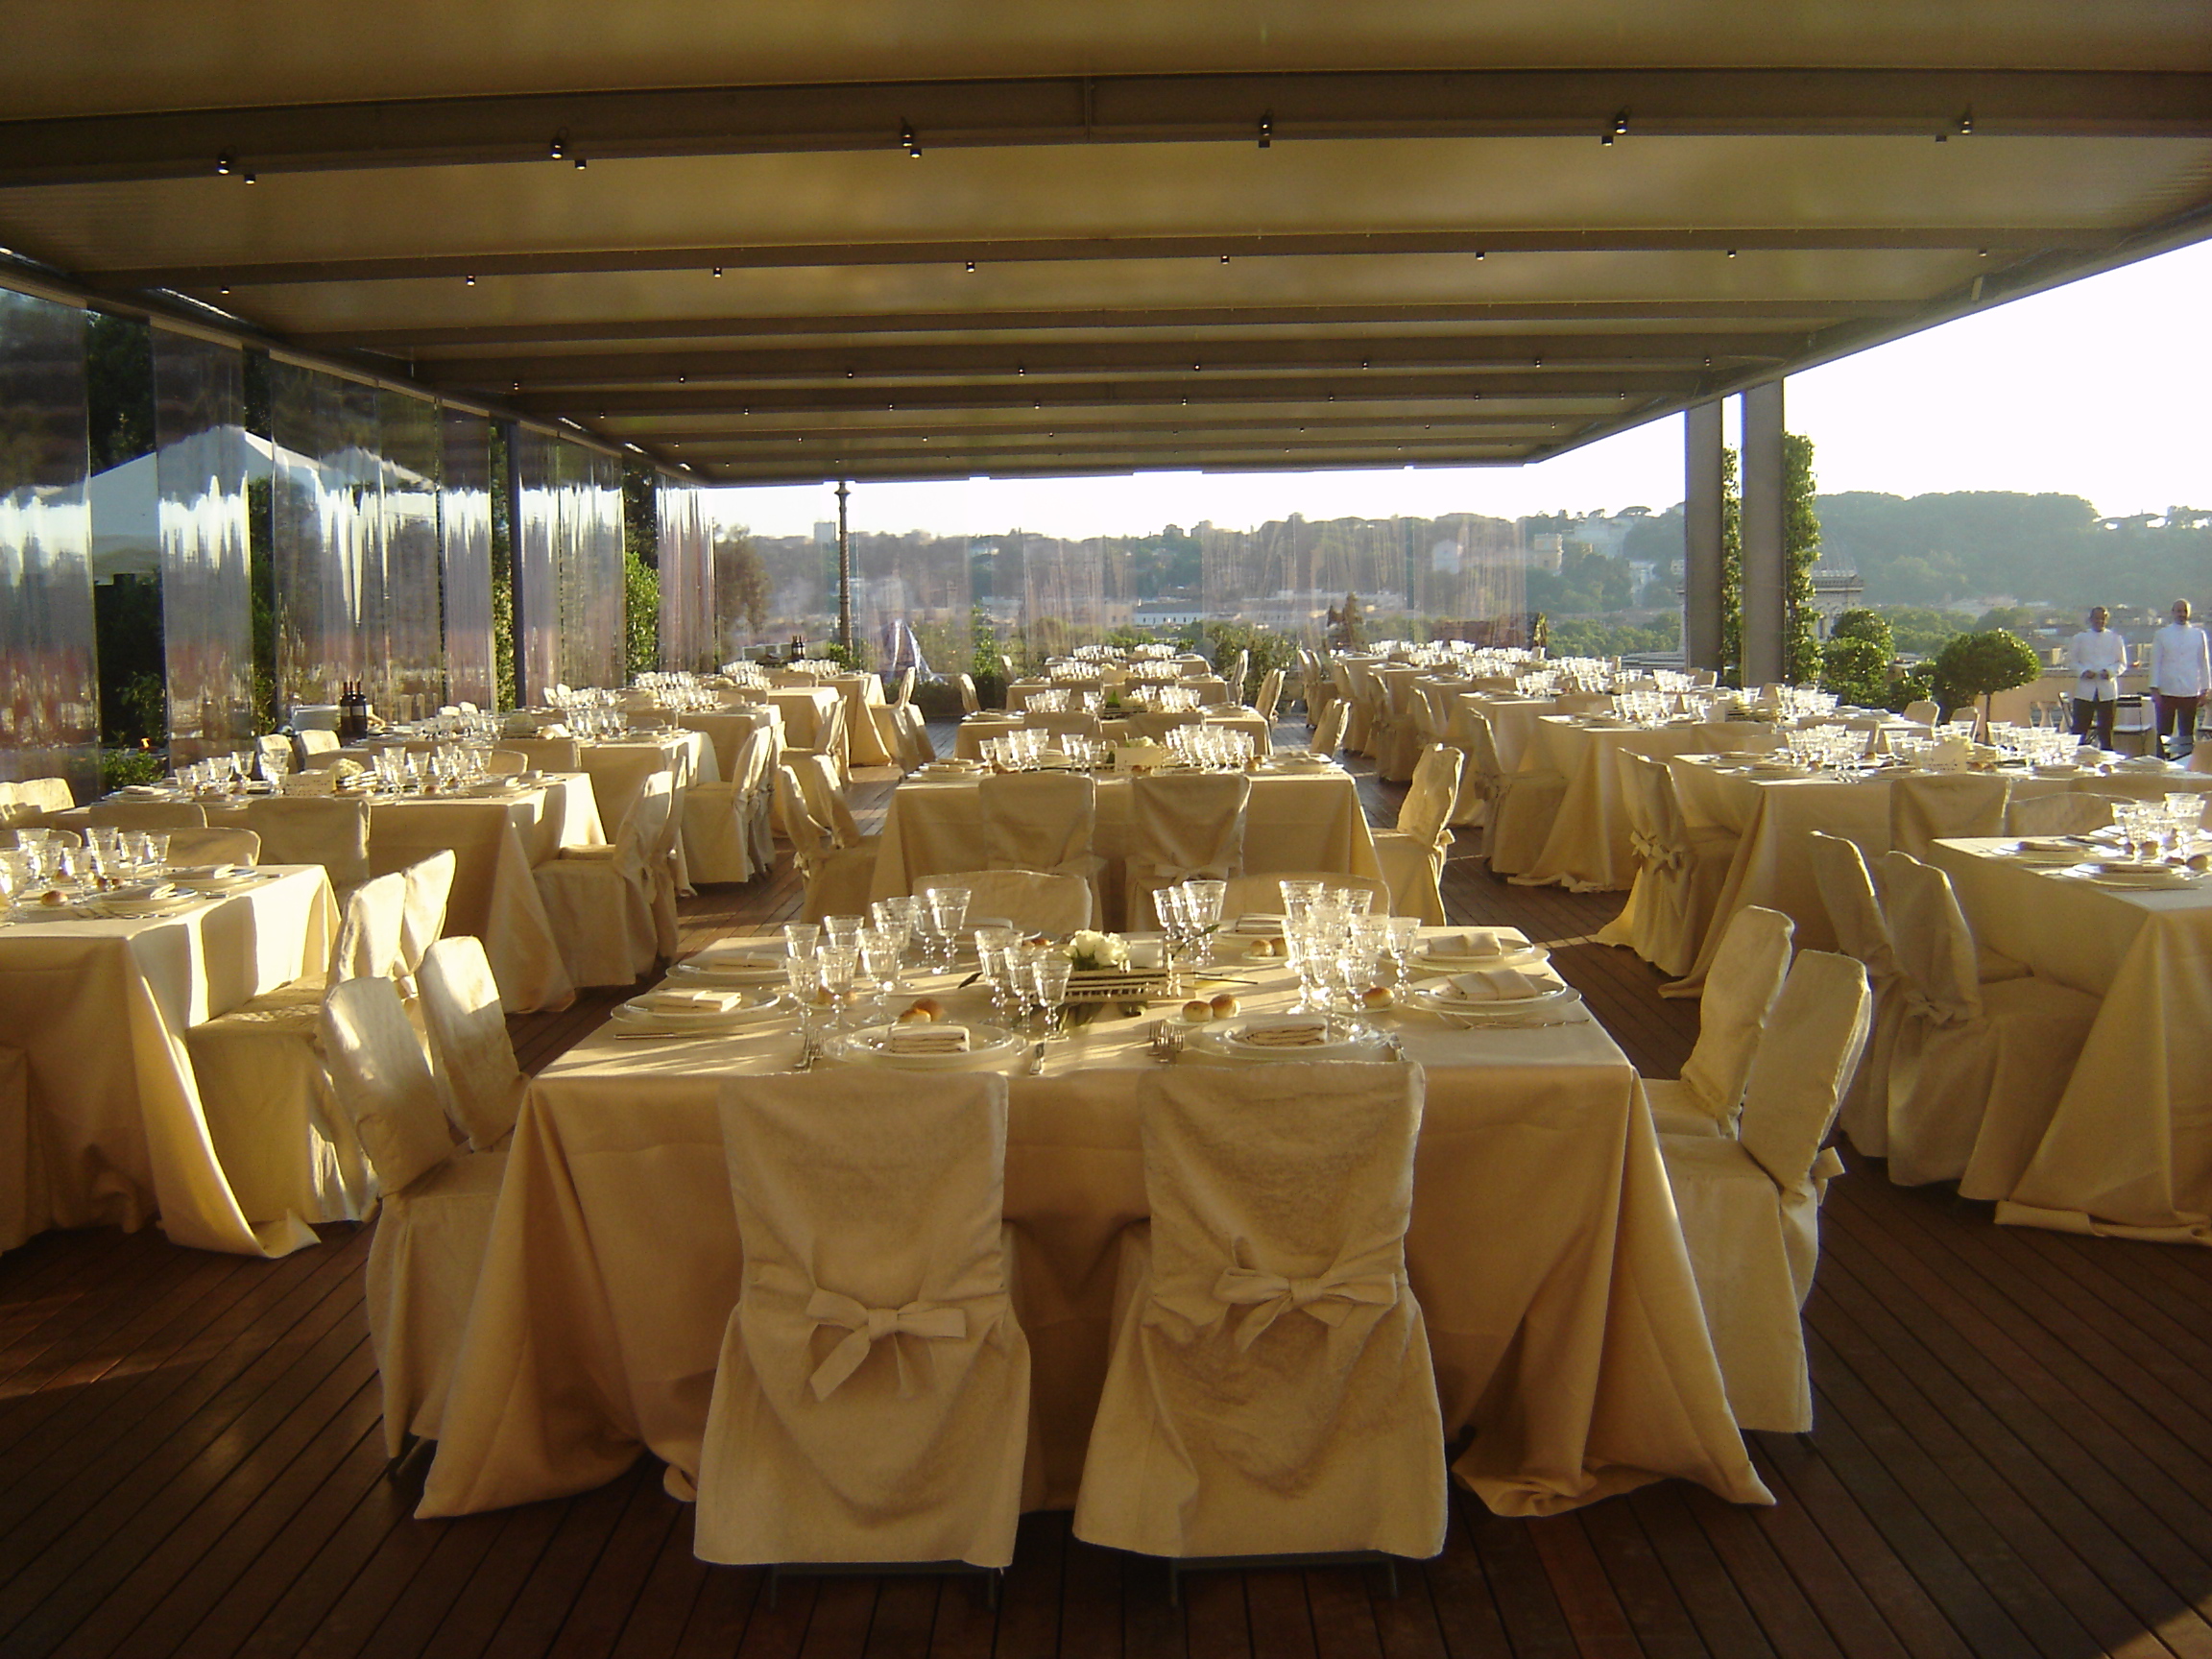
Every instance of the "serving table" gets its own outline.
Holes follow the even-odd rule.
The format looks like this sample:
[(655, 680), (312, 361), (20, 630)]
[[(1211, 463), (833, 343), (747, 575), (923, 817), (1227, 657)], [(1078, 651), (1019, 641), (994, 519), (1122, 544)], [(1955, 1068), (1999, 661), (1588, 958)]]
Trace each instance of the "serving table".
[(4, 1128), (12, 1168), (0, 1168), (0, 1182), (20, 1178), (23, 1190), (0, 1203), (0, 1249), (46, 1228), (111, 1225), (133, 1231), (155, 1217), (177, 1244), (246, 1255), (279, 1256), (318, 1240), (296, 1217), (252, 1223), (239, 1208), (210, 1141), (184, 1037), (186, 1029), (324, 966), (334, 939), (338, 909), (321, 866), (272, 867), (267, 878), (156, 918), (112, 919), (68, 916), (0, 924), (0, 1044), (27, 1056), (26, 1118)]
[(1999, 1221), (2161, 1240), (2212, 1244), (2212, 884), (2173, 891), (2110, 887), (2008, 857), (2016, 840), (1939, 840), (1932, 861), (1947, 872), (1977, 938), (2043, 976), (2102, 998), (2102, 1008), (2035, 1155), (2011, 1193), (1973, 1193), (1999, 1199)]
[[(1691, 1479), (1733, 1502), (1768, 1503), (1728, 1409), (1642, 1089), (1626, 1057), (1596, 1022), (1472, 1030), (1410, 1011), (1388, 1020), (1428, 1077), (1407, 1259), (1431, 1343), (1447, 1436), (1473, 1431), (1454, 1469), (1496, 1512), (1551, 1514), (1668, 1476)], [(744, 1036), (632, 1041), (600, 1030), (539, 1075), (523, 1107), (420, 1514), (457, 1515), (575, 1493), (614, 1479), (646, 1449), (668, 1462), (670, 1490), (690, 1492), (720, 1342), (743, 1272), (715, 1100), (726, 1079), (789, 1068), (798, 1041), (786, 1024)], [(1044, 1073), (1012, 1078), (1004, 1213), (1018, 1229), (1016, 1308), (1029, 1340), (1047, 1506), (1072, 1503), (1110, 1346), (1117, 1235), (1146, 1213), (1137, 1100), (1146, 1020), (1106, 1017), (1051, 1049)], [(1281, 1008), (1292, 991), (1280, 967), (1242, 989), (1249, 1014)], [(952, 1018), (987, 1018), (975, 992), (946, 993)]]

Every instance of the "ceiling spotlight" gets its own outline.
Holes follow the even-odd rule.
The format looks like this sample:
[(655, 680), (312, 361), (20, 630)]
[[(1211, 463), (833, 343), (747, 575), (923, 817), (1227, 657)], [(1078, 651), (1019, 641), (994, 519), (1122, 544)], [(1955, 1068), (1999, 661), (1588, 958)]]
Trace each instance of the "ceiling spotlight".
[(1025, 366), (1018, 366), (1017, 371), (1018, 376), (1025, 376), (1026, 373)]
[(1703, 366), (1707, 369), (1711, 369), (1713, 365), (1713, 361), (1710, 355), (1703, 357)]
[(218, 291), (220, 296), (228, 296), (231, 290), (228, 287), (221, 287)]
[(225, 151), (216, 158), (215, 171), (220, 176), (228, 176), (233, 171), (234, 159), (230, 152)]
[(724, 267), (717, 266), (711, 269), (711, 274), (713, 277), (718, 278), (722, 276), (724, 273)]
[(476, 278), (474, 275), (467, 275), (464, 279), (466, 285), (472, 286), (476, 284)]
[(1971, 135), (1973, 132), (1973, 116), (1970, 108), (1960, 116), (1958, 125), (1958, 130), (1960, 135)]
[(687, 376), (680, 373), (677, 377), (679, 384), (686, 383)]
[(969, 274), (974, 274), (976, 270), (976, 263), (973, 260), (969, 260), (965, 262), (965, 271)]
[(518, 379), (512, 382), (512, 391), (518, 394), (522, 388), (522, 384)]
[(854, 370), (848, 369), (845, 373), (845, 378), (852, 379), (855, 377)]
[(1533, 358), (1533, 367), (1540, 370), (1543, 366), (1543, 359), (1540, 355)]
[(902, 125), (901, 143), (910, 159), (920, 159), (923, 155), (913, 128), (909, 125)]
[(1272, 135), (1272, 124), (1271, 113), (1262, 115), (1259, 122), (1258, 138), (1258, 147), (1263, 150), (1271, 147)]
[(1726, 256), (1731, 259), (1738, 258), (1738, 251), (1734, 249), (1730, 249), (1726, 251)]
[(1475, 259), (1479, 261), (1483, 261), (1486, 257), (1486, 252), (1481, 250), (1477, 250), (1474, 255)]
[(1985, 248), (1977, 250), (1977, 256), (1981, 258), (1987, 258), (1989, 251)]
[(1600, 140), (1601, 147), (1612, 147), (1616, 142), (1614, 131), (1608, 130), (1601, 133)]
[(587, 157), (578, 154), (573, 160), (573, 165), (576, 170), (584, 170), (588, 164)]
[(1624, 135), (1628, 130), (1628, 111), (1623, 108), (1614, 117), (1611, 130), (1615, 134)]
[(558, 160), (566, 158), (566, 130), (563, 129), (550, 140), (549, 155), (551, 159)]
[(257, 174), (252, 170), (249, 169), (242, 172), (242, 181), (249, 186), (257, 183)]
[(1218, 258), (1221, 264), (1226, 265), (1231, 262), (1231, 256), (1224, 253)]

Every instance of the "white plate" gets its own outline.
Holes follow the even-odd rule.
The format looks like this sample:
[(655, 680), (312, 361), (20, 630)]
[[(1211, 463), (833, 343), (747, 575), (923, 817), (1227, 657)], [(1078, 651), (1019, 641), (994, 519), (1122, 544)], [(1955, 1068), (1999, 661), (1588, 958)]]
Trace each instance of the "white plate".
[(2204, 874), (2169, 867), (2144, 867), (2137, 869), (2111, 869), (2100, 870), (2084, 867), (2072, 873), (2093, 883), (2109, 887), (2152, 891), (2190, 891), (2201, 886), (2207, 880)]
[(1367, 1059), (1388, 1052), (1386, 1041), (1377, 1034), (1362, 1040), (1345, 1036), (1306, 1046), (1266, 1046), (1246, 1042), (1243, 1035), (1251, 1029), (1303, 1023), (1310, 1017), (1280, 1015), (1238, 1021), (1234, 1020), (1206, 1026), (1184, 1025), (1188, 1042), (1208, 1054), (1238, 1063), (1316, 1062)]
[(956, 1070), (992, 1069), (1005, 1064), (1026, 1051), (1027, 1040), (1001, 1028), (984, 1024), (968, 1024), (971, 1046), (966, 1052), (943, 1054), (893, 1054), (884, 1047), (897, 1025), (885, 1023), (829, 1038), (822, 1048), (827, 1057), (838, 1063), (911, 1070)]
[(709, 961), (693, 958), (671, 965), (668, 978), (686, 985), (728, 987), (780, 985), (785, 981), (784, 958), (780, 951), (773, 955), (763, 952), (742, 956), (733, 955)]
[(625, 1029), (702, 1031), (733, 1030), (788, 1017), (793, 1013), (780, 996), (763, 992), (733, 993), (746, 998), (738, 1007), (725, 1011), (653, 1007), (644, 997), (618, 1005), (610, 1016), (612, 1022)]
[(1517, 949), (1487, 954), (1432, 953), (1418, 948), (1409, 959), (1414, 970), (1448, 974), (1484, 969), (1509, 968), (1519, 970), (1549, 963), (1551, 953), (1547, 946), (1527, 944)]
[(276, 878), (276, 873), (247, 868), (233, 869), (222, 872), (204, 868), (198, 870), (182, 870), (170, 872), (170, 878), (180, 886), (204, 892), (228, 892)]
[(1560, 985), (1557, 989), (1532, 997), (1503, 1000), (1475, 1000), (1453, 995), (1447, 986), (1419, 986), (1410, 993), (1412, 1004), (1424, 1011), (1456, 1017), (1513, 1019), (1527, 1014), (1554, 1012), (1580, 999), (1580, 993), (1572, 986)]

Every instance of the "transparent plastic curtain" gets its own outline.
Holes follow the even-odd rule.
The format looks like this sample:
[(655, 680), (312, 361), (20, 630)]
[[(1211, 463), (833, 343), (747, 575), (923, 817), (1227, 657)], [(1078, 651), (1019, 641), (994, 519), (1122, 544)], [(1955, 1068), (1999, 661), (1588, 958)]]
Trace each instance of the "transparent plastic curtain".
[[(874, 533), (851, 531), (854, 570), (854, 627), (856, 641), (868, 648), (873, 664), (887, 673), (914, 666), (926, 677), (941, 677), (967, 667), (973, 650), (968, 537), (939, 537), (927, 532)], [(854, 503), (864, 503), (864, 493), (855, 491)]]
[(386, 583), (383, 545), (381, 438), (375, 388), (273, 358), (270, 369), (273, 460), (273, 539), (278, 701), (280, 709), (336, 701), (342, 682), (362, 681), (373, 704), (386, 709), (394, 680), (386, 666)]
[(1479, 637), (1511, 629), (1523, 607), (1522, 538), (1514, 522), (1471, 515), (1449, 515), (1436, 518), (1306, 520), (1296, 516), (1247, 530), (1201, 529), (1203, 599), (1208, 616), (1266, 627), (1317, 648), (1330, 638), (1330, 612), (1342, 615), (1351, 598), (1360, 636), (1426, 638), (1454, 633)]
[(0, 692), (0, 779), (62, 776), (83, 799), (98, 782), (98, 693), (91, 577), (84, 314), (78, 308), (0, 290), (0, 661), (8, 668)]
[(618, 686), (624, 679), (624, 598), (620, 469), (614, 458), (527, 427), (517, 427), (510, 450), (517, 485), (517, 521), (512, 527), (519, 645), (517, 657), (523, 694), (534, 701), (556, 683), (578, 688)]
[(661, 476), (656, 490), (659, 550), (661, 665), (667, 669), (699, 671), (715, 666), (722, 661), (714, 545), (701, 490)]
[(547, 688), (562, 681), (560, 655), (560, 610), (556, 550), (557, 441), (549, 434), (519, 425), (512, 429), (509, 452), (515, 478), (515, 511), (510, 532), (517, 623), (518, 692), (525, 702), (540, 702)]
[(434, 714), (446, 701), (442, 589), (443, 562), (439, 521), (439, 472), (442, 455), (441, 411), (434, 401), (385, 389), (377, 394), (381, 539), (384, 560), (384, 694), (378, 709), (395, 719), (415, 719)]
[(157, 511), (170, 751), (181, 762), (240, 750), (253, 733), (251, 586), (246, 488), (252, 453), (244, 430), (243, 352), (237, 348), (156, 326), (152, 330)]
[(1027, 668), (1079, 645), (1099, 642), (1106, 631), (1106, 549), (1099, 540), (1070, 541), (1017, 533), (1007, 542), (1020, 548), (1022, 597), (1020, 630)]
[(1411, 602), (1431, 638), (1455, 637), (1503, 645), (1527, 643), (1525, 541), (1518, 522), (1470, 514), (1446, 516), (1427, 523), (1426, 549), (1416, 545), (1408, 575)]
[[(833, 538), (814, 533), (788, 536), (748, 535), (744, 527), (755, 520), (744, 491), (721, 492), (717, 534), (726, 542), (745, 534), (760, 565), (760, 578), (766, 589), (765, 613), (757, 631), (735, 604), (736, 595), (725, 585), (722, 607), (725, 625), (747, 642), (786, 642), (802, 635), (818, 645), (832, 636), (836, 614), (836, 549)], [(718, 567), (736, 575), (736, 561), (718, 561)]]
[(449, 408), (440, 411), (443, 444), (439, 518), (444, 600), (443, 613), (447, 695), (456, 702), (469, 702), (486, 710), (495, 708), (496, 692), (491, 558), (491, 423), (485, 416)]

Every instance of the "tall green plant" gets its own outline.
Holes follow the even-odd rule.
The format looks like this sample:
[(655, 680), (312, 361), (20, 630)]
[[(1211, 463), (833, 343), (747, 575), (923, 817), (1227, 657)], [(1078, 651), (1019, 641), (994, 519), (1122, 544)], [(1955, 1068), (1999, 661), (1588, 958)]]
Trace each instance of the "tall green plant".
[(658, 571), (644, 563), (634, 546), (624, 551), (625, 611), (625, 668), (627, 678), (634, 681), (639, 674), (654, 672), (660, 667), (660, 583)]
[(1789, 432), (1784, 433), (1783, 540), (1785, 562), (1785, 675), (1792, 684), (1811, 684), (1820, 675), (1822, 655), (1814, 600), (1813, 569), (1818, 559), (1821, 532), (1815, 503), (1814, 444), (1808, 437)]
[(1989, 700), (1995, 693), (2038, 680), (2043, 664), (2031, 645), (2007, 630), (1997, 629), (1983, 633), (1961, 635), (1948, 642), (1937, 656), (1935, 667), (1935, 690), (1947, 717), (1957, 708), (1969, 706), (1978, 698), (1982, 699), (1984, 724), (1989, 716)]
[(1721, 455), (1721, 511), (1720, 679), (1723, 684), (1738, 686), (1743, 685), (1742, 526), (1742, 502), (1737, 450), (1723, 447)]

